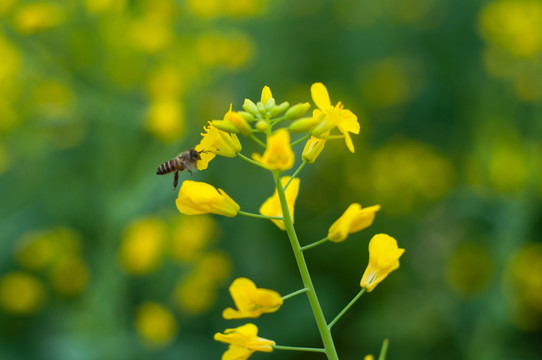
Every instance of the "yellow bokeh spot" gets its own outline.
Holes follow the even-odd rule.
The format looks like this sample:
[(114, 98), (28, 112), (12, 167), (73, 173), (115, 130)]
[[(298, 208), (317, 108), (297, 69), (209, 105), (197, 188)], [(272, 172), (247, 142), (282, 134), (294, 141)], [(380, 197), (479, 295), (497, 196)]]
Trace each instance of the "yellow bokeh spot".
[(460, 295), (467, 296), (478, 293), (486, 286), (490, 278), (492, 267), (491, 260), (487, 249), (477, 244), (470, 243), (462, 246), (455, 251), (448, 263), (447, 270), (447, 278), (452, 288)]
[(231, 275), (231, 262), (227, 256), (220, 252), (216, 251), (204, 255), (197, 263), (191, 274), (181, 280), (176, 287), (173, 295), (178, 307), (184, 311), (193, 314), (198, 314), (208, 310), (215, 304), (217, 288)]
[(480, 27), (482, 35), (487, 42), (500, 47), (512, 54), (519, 57), (530, 57), (539, 53), (542, 49), (542, 2), (535, 0), (499, 0), (488, 3), (482, 10), (480, 16)]
[(401, 105), (406, 103), (417, 94), (423, 77), (421, 73), (421, 68), (415, 61), (397, 58), (388, 58), (377, 63), (369, 67), (368, 71), (363, 71), (362, 88), (363, 95), (372, 106), (377, 107), (389, 107)]
[(184, 108), (178, 99), (170, 97), (164, 97), (166, 98), (153, 99), (147, 114), (146, 123), (146, 127), (148, 131), (159, 139), (166, 142), (171, 142), (177, 140), (182, 137), (184, 133), (185, 121)]
[(261, 15), (264, 11), (266, 3), (266, 0), (223, 0), (224, 8), (224, 12), (228, 15), (234, 17), (246, 17)]
[(187, 80), (184, 77), (184, 72), (176, 66), (170, 65), (165, 65), (156, 69), (151, 73), (147, 82), (147, 89), (148, 93), (151, 98), (165, 98), (182, 94), (188, 86)]
[(38, 32), (61, 24), (64, 20), (65, 16), (64, 11), (58, 4), (50, 3), (41, 3), (38, 2), (34, 3), (30, 3), (22, 5), (18, 8), (14, 18), (14, 25), (22, 34), (29, 34)]
[(57, 227), (49, 230), (28, 232), (21, 237), (17, 244), (16, 254), (16, 258), (20, 265), (28, 269), (36, 270), (44, 268), (48, 266), (59, 256), (70, 255), (79, 253), (81, 249), (81, 240), (79, 234), (72, 229), (63, 227)]
[[(376, 151), (371, 161), (371, 174), (374, 196), (385, 210), (400, 213), (405, 213), (424, 202), (432, 202), (443, 198), (451, 188), (454, 182), (455, 172), (449, 160), (436, 152), (433, 148), (425, 144), (409, 140), (395, 140)], [(355, 178), (354, 180), (358, 183), (359, 179)]]
[(177, 322), (172, 312), (164, 306), (154, 302), (146, 302), (140, 306), (137, 310), (135, 318), (135, 326), (144, 343), (152, 347), (165, 347), (173, 341), (177, 333), (178, 329)]
[(18, 314), (28, 314), (39, 310), (44, 300), (45, 296), (43, 287), (39, 280), (34, 276), (23, 272), (12, 272), (5, 275), (0, 278), (0, 307), (7, 312)]
[(518, 299), (521, 305), (537, 312), (542, 315), (542, 243), (529, 243), (515, 253), (512, 257), (509, 266), (508, 271), (511, 282), (513, 288), (512, 292)]
[(529, 173), (526, 155), (522, 150), (521, 143), (519, 142), (515, 145), (508, 143), (501, 143), (496, 146), (491, 153), (488, 172), (490, 184), (497, 190), (503, 192), (514, 192), (523, 188), (526, 183)]
[(21, 55), (17, 48), (6, 38), (0, 34), (0, 57), (2, 60), (2, 66), (0, 66), (0, 84), (0, 89), (6, 85), (1, 84), (11, 78), (19, 71), (21, 64)]
[(254, 46), (252, 40), (247, 35), (237, 32), (222, 33), (212, 32), (208, 32), (199, 36), (196, 43), (196, 54), (201, 62), (205, 65), (212, 67), (217, 66), (223, 66), (232, 69), (238, 69), (247, 63), (252, 59), (254, 51)]
[(172, 231), (171, 246), (171, 256), (178, 261), (192, 261), (199, 257), (212, 239), (213, 239), (217, 231), (217, 227), (213, 218), (207, 215), (199, 215), (194, 216), (183, 216), (179, 222), (175, 224)]
[(93, 14), (97, 14), (104, 13), (112, 11), (120, 11), (124, 9), (126, 0), (84, 0), (86, 9), (89, 13)]
[(129, 34), (134, 48), (138, 50), (150, 53), (156, 53), (163, 50), (171, 44), (174, 36), (171, 24), (160, 19), (156, 19), (151, 17), (133, 20), (129, 29)]
[(4, 0), (0, 1), (0, 16), (3, 15), (4, 15), (9, 12), (18, 1), (19, 0)]
[(77, 256), (69, 254), (71, 255), (64, 255), (56, 259), (52, 265), (49, 275), (52, 287), (59, 293), (66, 296), (74, 296), (80, 294), (85, 289), (89, 279), (90, 273), (86, 264)]
[(222, 0), (188, 0), (186, 4), (187, 4), (188, 10), (193, 14), (199, 17), (204, 18), (210, 18), (218, 16), (222, 10)]
[(133, 274), (145, 274), (155, 269), (159, 264), (161, 260), (165, 236), (165, 225), (162, 221), (152, 218), (146, 218), (135, 222), (128, 227), (122, 239), (120, 250), (120, 258), (121, 264), (126, 271)]

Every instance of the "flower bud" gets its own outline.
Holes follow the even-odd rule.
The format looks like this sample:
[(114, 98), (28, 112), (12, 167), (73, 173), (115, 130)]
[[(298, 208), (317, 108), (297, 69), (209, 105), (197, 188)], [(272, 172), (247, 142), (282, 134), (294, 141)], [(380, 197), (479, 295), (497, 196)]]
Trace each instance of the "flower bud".
[[(243, 118), (249, 122), (251, 122), (255, 121), (255, 119), (254, 115), (248, 112), (244, 111), (238, 111), (238, 114), (242, 116)], [(256, 108), (257, 110), (257, 107)]]
[(300, 103), (296, 104), (289, 108), (285, 115), (285, 119), (288, 120), (292, 120), (297, 119), (303, 116), (309, 110), (310, 106), (311, 105), (307, 102), (303, 103)]
[(249, 99), (245, 99), (243, 104), (242, 106), (245, 111), (254, 115), (258, 113), (258, 108), (254, 102), (253, 102)]
[(264, 104), (260, 102), (259, 102), (255, 105), (257, 105), (258, 112), (265, 115), (266, 111)]
[(275, 106), (271, 111), (271, 117), (274, 117), (282, 113), (288, 109), (289, 105), (289, 103), (287, 102), (283, 102), (280, 104)]
[(270, 97), (265, 104), (265, 109), (268, 111), (270, 111), (275, 107), (276, 103), (274, 98), (272, 97)]
[(239, 133), (239, 129), (230, 121), (226, 120), (212, 120), (211, 123), (213, 126), (220, 130), (232, 133)]
[(295, 133), (299, 133), (304, 132), (309, 130), (317, 124), (318, 124), (318, 120), (313, 118), (314, 117), (307, 117), (295, 121), (289, 126), (289, 130)]
[(256, 124), (256, 129), (257, 129), (262, 132), (264, 132), (266, 131), (268, 127), (268, 123), (267, 122), (263, 120), (259, 120)]

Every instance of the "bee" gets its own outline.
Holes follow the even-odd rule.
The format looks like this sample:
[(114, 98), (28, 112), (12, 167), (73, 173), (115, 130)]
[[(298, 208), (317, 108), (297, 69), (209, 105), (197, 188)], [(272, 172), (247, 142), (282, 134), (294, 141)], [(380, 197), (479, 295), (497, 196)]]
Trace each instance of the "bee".
[(196, 166), (197, 161), (202, 159), (200, 155), (203, 151), (199, 152), (193, 148), (191, 148), (181, 153), (176, 157), (160, 165), (157, 170), (156, 175), (164, 175), (175, 171), (173, 187), (174, 185), (174, 191), (178, 185), (179, 175), (179, 171), (187, 170), (192, 175), (192, 171)]

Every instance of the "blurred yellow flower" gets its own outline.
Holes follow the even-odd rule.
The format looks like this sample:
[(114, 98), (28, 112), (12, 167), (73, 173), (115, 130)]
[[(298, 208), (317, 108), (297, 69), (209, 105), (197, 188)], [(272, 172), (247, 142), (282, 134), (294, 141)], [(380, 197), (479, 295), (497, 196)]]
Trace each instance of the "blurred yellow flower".
[(240, 209), (239, 205), (221, 189), (217, 189), (207, 183), (186, 180), (182, 183), (176, 203), (178, 209), (182, 214), (191, 215), (207, 214), (209, 213), (231, 217), (236, 216)]
[(173, 296), (178, 307), (184, 311), (194, 314), (198, 314), (208, 310), (212, 307), (216, 300), (218, 287), (222, 284), (225, 279), (230, 276), (232, 266), (231, 261), (227, 256), (220, 252), (215, 251), (203, 255), (189, 275), (182, 278), (178, 283), (174, 291)]
[(542, 244), (538, 242), (529, 242), (519, 249), (512, 255), (507, 268), (508, 277), (510, 288), (508, 293), (513, 295), (516, 301), (524, 308), (536, 311), (539, 315), (542, 314)]
[(364, 273), (359, 286), (366, 288), (368, 292), (371, 292), (380, 282), (386, 278), (388, 274), (399, 267), (399, 262), (398, 260), (405, 250), (398, 247), (395, 239), (385, 234), (376, 234), (371, 240), (369, 244), (369, 263)]
[(50, 265), (58, 258), (67, 255), (74, 255), (80, 252), (81, 242), (80, 236), (75, 230), (64, 227), (55, 227), (50, 229), (41, 231), (32, 231), (24, 234), (18, 241), (16, 251), (16, 258), (19, 264), (25, 268), (35, 270), (42, 269)]
[(172, 312), (162, 305), (154, 302), (147, 302), (138, 307), (135, 317), (135, 325), (139, 334), (145, 343), (153, 347), (164, 347), (172, 342), (177, 333), (177, 322)]
[(222, 360), (244, 360), (249, 358), (255, 351), (272, 352), (273, 350), (274, 341), (263, 338), (257, 337), (258, 328), (253, 324), (249, 323), (233, 329), (226, 329), (224, 333), (217, 333), (213, 336), (215, 340), (230, 344), (228, 350), (222, 355)]
[(220, 130), (213, 126), (211, 122), (209, 122), (209, 127), (204, 127), (205, 133), (201, 134), (203, 137), (200, 142), (195, 148), (195, 149), (200, 152), (201, 160), (198, 161), (197, 166), (199, 170), (203, 170), (207, 168), (210, 161), (217, 155), (228, 157), (235, 157), (237, 153), (241, 151), (242, 147), (237, 136), (233, 134)]
[(120, 11), (124, 9), (126, 0), (84, 0), (85, 6), (87, 11), (92, 14), (96, 14), (103, 13), (111, 11)]
[(374, 360), (374, 356), (370, 354), (368, 355), (366, 355), (363, 360)]
[(380, 210), (380, 205), (376, 205), (364, 208), (358, 203), (352, 203), (347, 209), (331, 226), (328, 231), (328, 237), (330, 241), (337, 242), (341, 242), (346, 239), (348, 235), (362, 230), (370, 226), (373, 222), (375, 217), (375, 213)]
[(142, 18), (132, 20), (129, 28), (128, 28), (130, 40), (133, 47), (138, 50), (153, 54), (163, 51), (166, 48), (174, 41), (173, 25), (161, 18), (155, 18), (152, 16), (147, 16)]
[(290, 135), (287, 129), (280, 129), (267, 138), (267, 147), (263, 155), (257, 154), (252, 155), (253, 159), (261, 164), (266, 168), (270, 170), (277, 170), (284, 171), (289, 169), (293, 166), (295, 159), (295, 155), (290, 146)]
[(171, 142), (180, 139), (184, 134), (185, 121), (184, 108), (180, 101), (173, 97), (167, 96), (159, 98), (152, 99), (146, 117), (146, 129), (157, 138), (165, 142)]
[(229, 31), (231, 32), (208, 32), (201, 35), (197, 38), (195, 50), (195, 55), (197, 56), (198, 62), (211, 68), (221, 66), (226, 67), (232, 70), (240, 68), (252, 59), (254, 52), (254, 47), (253, 40), (248, 36), (242, 33)]
[(126, 271), (133, 274), (145, 274), (155, 269), (160, 262), (162, 254), (165, 236), (165, 226), (164, 222), (158, 219), (150, 218), (146, 218), (141, 220), (137, 220), (128, 227), (123, 236), (120, 249), (120, 258), (121, 264)]
[(181, 216), (179, 221), (174, 224), (171, 237), (171, 255), (175, 260), (182, 261), (193, 261), (202, 253), (209, 243), (215, 236), (217, 232), (217, 227), (216, 223), (212, 217), (207, 215), (193, 216)]
[(357, 120), (357, 116), (347, 109), (343, 109), (343, 105), (340, 101), (334, 106), (332, 106), (328, 92), (325, 86), (321, 83), (314, 83), (311, 87), (311, 94), (313, 101), (318, 108), (313, 111), (313, 117), (322, 120), (312, 131), (312, 134), (317, 137), (321, 137), (323, 134), (336, 128), (344, 135), (347, 148), (353, 153), (354, 149), (353, 143), (349, 133), (359, 134), (360, 126)]
[[(269, 197), (261, 206), (259, 210), (260, 214), (267, 216), (283, 216), (281, 205), (277, 190), (275, 189), (273, 196)], [(299, 178), (294, 178), (290, 183), (288, 187), (285, 191), (285, 194), (289, 212), (293, 223), (294, 220), (294, 208), (296, 199), (298, 195), (300, 182)], [(284, 222), (282, 220), (278, 220), (272, 219), (271, 221), (278, 227), (282, 230), (285, 230)], [(281, 183), (283, 187), (287, 184), (290, 179), (289, 175), (280, 179)]]
[(222, 315), (226, 319), (257, 318), (264, 313), (271, 313), (277, 311), (283, 303), (283, 301), (279, 293), (273, 290), (258, 288), (249, 278), (236, 278), (228, 289), (238, 310), (229, 307), (224, 310)]
[(482, 35), (487, 42), (495, 46), (501, 47), (513, 55), (519, 57), (531, 57), (539, 54), (542, 49), (542, 2), (535, 0), (499, 0), (488, 2), (483, 8), (480, 15), (480, 26)]
[(64, 255), (56, 259), (52, 265), (49, 274), (52, 287), (59, 293), (66, 296), (74, 296), (80, 294), (85, 289), (89, 279), (90, 273), (88, 267), (79, 256), (73, 255)]
[(28, 314), (38, 311), (44, 301), (45, 295), (43, 287), (39, 280), (33, 275), (23, 272), (15, 271), (4, 275), (0, 279), (0, 307), (8, 312), (16, 314)]
[(22, 5), (17, 9), (14, 20), (15, 27), (23, 34), (29, 34), (37, 32), (59, 25), (64, 21), (65, 15), (63, 9), (58, 4), (50, 3), (41, 3), (38, 2), (34, 3), (30, 3)]
[(312, 136), (307, 142), (302, 153), (302, 160), (303, 160), (310, 164), (314, 163), (316, 159), (323, 150), (327, 140), (319, 138)]

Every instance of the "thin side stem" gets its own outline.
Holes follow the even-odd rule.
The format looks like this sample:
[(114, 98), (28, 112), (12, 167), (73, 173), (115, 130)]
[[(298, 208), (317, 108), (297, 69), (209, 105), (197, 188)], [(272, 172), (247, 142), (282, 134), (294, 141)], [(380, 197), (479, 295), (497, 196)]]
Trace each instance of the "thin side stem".
[(266, 144), (264, 143), (258, 138), (253, 134), (250, 135), (251, 139), (261, 146), (265, 148), (266, 148)]
[(307, 139), (312, 135), (310, 134), (308, 134), (304, 136), (299, 139), (295, 140), (294, 142), (290, 143), (290, 146), (293, 146), (301, 142), (302, 142)]
[(301, 247), (301, 250), (304, 251), (317, 246), (326, 242), (329, 240), (328, 237), (326, 237), (322, 239), (308, 245)]
[(262, 168), (266, 169), (263, 165), (255, 161), (244, 155), (240, 153), (237, 153), (237, 157), (238, 156), (244, 160), (252, 164)]
[(338, 356), (330, 330), (328, 327), (313, 284), (299, 241), (296, 234), (286, 200), (285, 192), (280, 181), (280, 171), (274, 171), (273, 175), (283, 214), (285, 228), (289, 238), (304, 286), (307, 290), (307, 296), (315, 318), (324, 346), (328, 360), (338, 360)]
[(330, 330), (331, 328), (346, 312), (363, 294), (366, 290), (366, 288), (365, 287), (360, 290), (360, 291), (350, 302), (329, 324), (328, 327)]
[(283, 217), (277, 216), (269, 216), (258, 214), (251, 213), (242, 211), (239, 211), (238, 214), (250, 217), (265, 219), (274, 220), (283, 220)]
[(273, 349), (282, 350), (297, 351), (316, 352), (325, 353), (325, 349), (319, 348), (300, 347), (290, 346), (272, 345)]
[(290, 183), (297, 175), (307, 163), (307, 162), (305, 159), (291, 176), (287, 183), (285, 184), (284, 189), (285, 190), (286, 190)]
[(385, 360), (386, 357), (389, 344), (389, 339), (384, 339), (381, 350), (379, 355), (378, 360)]
[(283, 302), (284, 301), (295, 296), (303, 293), (309, 290), (307, 288), (303, 288), (303, 289), (298, 290), (282, 297)]

